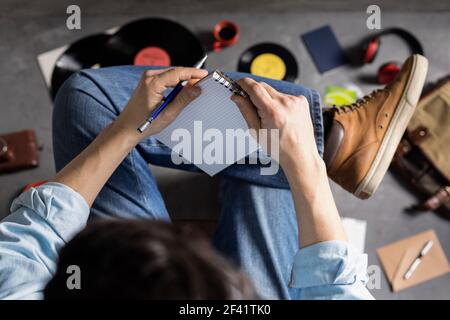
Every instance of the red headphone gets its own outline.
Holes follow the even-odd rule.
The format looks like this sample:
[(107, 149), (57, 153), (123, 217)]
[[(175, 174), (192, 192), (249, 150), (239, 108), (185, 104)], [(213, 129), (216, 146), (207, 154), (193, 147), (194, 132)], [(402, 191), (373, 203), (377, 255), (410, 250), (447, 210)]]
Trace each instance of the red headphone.
[[(403, 29), (399, 28), (390, 28), (381, 32), (377, 35), (369, 39), (366, 43), (363, 48), (363, 60), (364, 64), (372, 63), (375, 59), (381, 45), (381, 37), (388, 34), (393, 34), (405, 40), (408, 44), (413, 54), (417, 53), (423, 55), (423, 47), (415, 36), (409, 32)], [(392, 61), (383, 64), (379, 69), (377, 75), (377, 80), (379, 84), (387, 84), (391, 82), (397, 75), (402, 67), (397, 63)]]

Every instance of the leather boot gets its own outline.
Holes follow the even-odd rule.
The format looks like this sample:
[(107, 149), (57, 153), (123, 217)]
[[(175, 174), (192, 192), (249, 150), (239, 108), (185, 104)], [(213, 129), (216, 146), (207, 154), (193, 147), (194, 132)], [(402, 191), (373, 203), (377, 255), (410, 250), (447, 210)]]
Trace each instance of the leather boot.
[(365, 199), (371, 196), (377, 189), (389, 166), (397, 147), (418, 102), (426, 77), (428, 66), (427, 58), (416, 54), (407, 59), (395, 80), (383, 89), (376, 90), (364, 97), (354, 104), (336, 107), (329, 111), (334, 113), (333, 120), (325, 146), (324, 160), (327, 165), (328, 174), (330, 178), (345, 189), (361, 199)]

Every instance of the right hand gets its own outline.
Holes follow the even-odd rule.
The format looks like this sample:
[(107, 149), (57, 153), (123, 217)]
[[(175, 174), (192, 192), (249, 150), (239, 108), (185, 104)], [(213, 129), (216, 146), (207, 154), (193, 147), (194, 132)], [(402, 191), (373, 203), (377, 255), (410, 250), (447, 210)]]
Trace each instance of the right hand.
[[(320, 158), (317, 150), (311, 118), (307, 99), (303, 96), (294, 96), (281, 93), (269, 85), (263, 82), (258, 82), (249, 78), (243, 78), (237, 82), (243, 89), (248, 94), (249, 98), (245, 98), (234, 94), (231, 98), (239, 108), (249, 127), (256, 130), (263, 129), (275, 129), (279, 130), (279, 151), (280, 159), (277, 159), (283, 168), (298, 163), (306, 165), (314, 161), (315, 165)], [(269, 153), (271, 150), (264, 150)]]
[[(181, 112), (187, 105), (200, 95), (201, 91), (200, 87), (191, 85), (208, 74), (207, 70), (192, 68), (176, 67), (170, 69), (150, 70), (144, 71), (141, 79), (138, 85), (123, 111), (119, 116), (116, 121), (117, 126), (125, 130), (133, 138), (135, 143), (144, 138), (158, 133), (170, 124)], [(163, 94), (165, 90), (176, 86), (181, 81), (187, 81), (189, 82), (181, 91), (177, 96), (161, 113), (142, 134), (136, 130), (149, 116), (163, 98)]]

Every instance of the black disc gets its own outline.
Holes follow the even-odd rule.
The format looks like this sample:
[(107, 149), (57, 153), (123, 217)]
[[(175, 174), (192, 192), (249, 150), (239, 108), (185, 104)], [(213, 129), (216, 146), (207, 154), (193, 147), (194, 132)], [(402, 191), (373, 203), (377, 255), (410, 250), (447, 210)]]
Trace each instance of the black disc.
[(295, 58), (289, 50), (275, 43), (260, 43), (249, 48), (240, 56), (238, 66), (238, 71), (257, 75), (278, 80), (295, 81), (298, 75), (298, 66)]
[(193, 33), (180, 24), (166, 19), (158, 18), (146, 18), (129, 23), (120, 28), (115, 34), (113, 34), (107, 43), (107, 49), (108, 53), (107, 60), (107, 65), (127, 65), (131, 64), (150, 65), (192, 66), (204, 56), (204, 50), (200, 41)]
[(59, 88), (68, 77), (79, 70), (87, 68), (104, 66), (105, 60), (105, 45), (110, 36), (106, 34), (95, 34), (79, 40), (70, 45), (62, 55), (56, 61), (51, 80), (51, 93), (53, 98), (54, 98)]

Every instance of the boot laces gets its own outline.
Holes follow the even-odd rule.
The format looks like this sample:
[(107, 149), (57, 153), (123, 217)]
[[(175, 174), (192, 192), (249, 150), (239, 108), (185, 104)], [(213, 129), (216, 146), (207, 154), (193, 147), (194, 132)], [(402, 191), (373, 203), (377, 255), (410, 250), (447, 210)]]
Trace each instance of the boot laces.
[(353, 103), (352, 104), (339, 106), (333, 105), (332, 110), (336, 111), (338, 113), (344, 113), (351, 112), (365, 105), (372, 100), (380, 93), (386, 90), (384, 89), (378, 89), (373, 91), (369, 94), (365, 96)]

